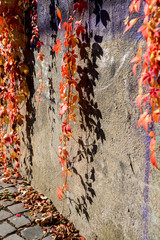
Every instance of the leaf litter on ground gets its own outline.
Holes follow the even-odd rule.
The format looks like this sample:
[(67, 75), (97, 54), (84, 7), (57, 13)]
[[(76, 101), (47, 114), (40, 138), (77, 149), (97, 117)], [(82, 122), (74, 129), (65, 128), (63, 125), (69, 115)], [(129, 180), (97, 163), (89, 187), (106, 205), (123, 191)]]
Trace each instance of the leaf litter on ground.
[[(79, 230), (76, 229), (73, 223), (59, 213), (56, 208), (48, 198), (42, 194), (38, 192), (31, 187), (29, 183), (20, 176), (17, 180), (17, 184), (18, 192), (16, 193), (11, 194), (7, 191), (9, 190), (2, 192), (4, 193), (0, 193), (0, 199), (7, 200), (14, 200), (15, 203), (19, 203), (21, 202), (24, 204), (23, 207), (29, 210), (29, 217), (31, 220), (32, 224), (37, 224), (41, 226), (42, 226), (44, 234), (49, 235), (47, 234), (51, 234), (53, 239), (56, 240), (63, 240), (61, 239), (70, 240), (85, 240), (85, 238), (79, 234)], [(3, 182), (9, 183), (13, 183), (14, 181), (15, 180), (10, 178)]]

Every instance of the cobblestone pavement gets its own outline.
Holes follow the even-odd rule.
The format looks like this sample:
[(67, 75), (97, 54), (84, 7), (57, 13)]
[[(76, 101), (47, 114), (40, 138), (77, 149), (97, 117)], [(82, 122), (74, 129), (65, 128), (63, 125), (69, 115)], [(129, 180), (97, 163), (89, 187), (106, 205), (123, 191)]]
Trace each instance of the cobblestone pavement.
[[(45, 235), (41, 226), (32, 224), (30, 219), (29, 212), (27, 209), (23, 208), (23, 203), (16, 203), (12, 200), (0, 200), (0, 240), (24, 240), (22, 239), (31, 240), (41, 239), (46, 240), (53, 240), (50, 235)], [(0, 173), (0, 197), (4, 194), (12, 194), (17, 192), (17, 189), (18, 185), (9, 184), (2, 182), (1, 178), (2, 178)]]

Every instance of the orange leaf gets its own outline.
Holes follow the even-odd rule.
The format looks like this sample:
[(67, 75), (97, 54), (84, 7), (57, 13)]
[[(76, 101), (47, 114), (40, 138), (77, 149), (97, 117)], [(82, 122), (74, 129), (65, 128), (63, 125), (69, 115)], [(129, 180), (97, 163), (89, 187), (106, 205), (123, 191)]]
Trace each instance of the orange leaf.
[(155, 137), (155, 135), (153, 131), (152, 130), (149, 134), (150, 137)]
[(141, 112), (141, 107), (142, 95), (138, 95), (136, 98), (136, 104), (138, 104), (138, 106)]
[(142, 124), (148, 113), (147, 111), (144, 111), (144, 113), (140, 115), (140, 117), (138, 121), (137, 127), (138, 127)]
[(138, 32), (142, 32), (143, 37), (146, 39), (148, 38), (148, 29), (147, 25), (142, 25), (138, 30)]
[(136, 78), (136, 71), (138, 64), (139, 63), (137, 63), (133, 65), (133, 73)]
[(155, 167), (159, 170), (156, 159), (156, 155), (155, 151), (152, 151), (151, 153), (151, 157), (150, 157), (152, 165), (154, 166), (152, 167)]
[(131, 29), (134, 24), (138, 21), (139, 17), (137, 18), (135, 18), (130, 21), (127, 25), (123, 33), (123, 34), (127, 31)]
[(57, 15), (62, 22), (62, 18), (61, 13), (58, 7), (57, 8)]
[(58, 52), (61, 51), (61, 41), (59, 39), (56, 41), (57, 43), (55, 46), (54, 44), (53, 51), (57, 52), (56, 53), (57, 56), (58, 54)]
[(62, 200), (63, 195), (64, 195), (63, 191), (63, 187), (59, 187), (58, 185), (58, 188), (57, 195), (60, 200)]
[(150, 142), (150, 150), (152, 151), (156, 150), (153, 148), (155, 148), (156, 144), (156, 137), (153, 137)]
[(65, 183), (64, 189), (68, 191), (69, 189), (67, 185)]
[(151, 117), (152, 116), (148, 115), (144, 118), (142, 125), (143, 123), (143, 127), (146, 131), (147, 133), (148, 131), (148, 124), (152, 122)]

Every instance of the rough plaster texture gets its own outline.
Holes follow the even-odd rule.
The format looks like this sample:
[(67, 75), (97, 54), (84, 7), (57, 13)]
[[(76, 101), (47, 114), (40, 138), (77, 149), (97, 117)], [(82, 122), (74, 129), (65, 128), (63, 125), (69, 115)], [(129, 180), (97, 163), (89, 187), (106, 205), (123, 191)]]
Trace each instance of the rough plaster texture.
[[(26, 109), (26, 124), (23, 129), (22, 138), (24, 143), (21, 162), (22, 172), (31, 182), (33, 186), (53, 200), (56, 207), (66, 216), (70, 218), (87, 240), (159, 240), (160, 217), (159, 196), (159, 173), (155, 172), (150, 165), (149, 154), (147, 148), (150, 140), (145, 135), (142, 129), (136, 129), (139, 111), (135, 105), (135, 99), (138, 87), (137, 81), (132, 73), (130, 62), (136, 51), (139, 37), (134, 29), (123, 37), (123, 20), (127, 16), (129, 1), (125, 0), (89, 1), (89, 10), (83, 18), (87, 25), (87, 33), (85, 41), (81, 48), (78, 75), (80, 79), (79, 86), (80, 101), (77, 106), (77, 122), (73, 127), (74, 138), (70, 145), (70, 150), (73, 174), (68, 183), (70, 190), (64, 200), (59, 201), (56, 195), (58, 185), (62, 184), (61, 170), (57, 154), (61, 129), (61, 122), (59, 114), (59, 84), (61, 77), (62, 52), (57, 58), (51, 50), (56, 39), (64, 37), (62, 33), (57, 33), (57, 20), (55, 16), (55, 4), (58, 4), (53, 0), (39, 0), (38, 11), (41, 39), (45, 45), (42, 50), (46, 57), (44, 63), (40, 65), (36, 59), (37, 55), (36, 51), (27, 58), (32, 58), (31, 69), (33, 73), (33, 83), (30, 79), (31, 95), (27, 102)], [(40, 68), (42, 72), (42, 79), (46, 84), (46, 88), (42, 97), (43, 103), (39, 104), (35, 119), (35, 111), (36, 105), (34, 100), (35, 92), (38, 86), (36, 75)], [(66, 0), (58, 2), (62, 15), (66, 16)], [(99, 20), (99, 11), (103, 9), (103, 19)], [(109, 15), (110, 21), (105, 17)]]

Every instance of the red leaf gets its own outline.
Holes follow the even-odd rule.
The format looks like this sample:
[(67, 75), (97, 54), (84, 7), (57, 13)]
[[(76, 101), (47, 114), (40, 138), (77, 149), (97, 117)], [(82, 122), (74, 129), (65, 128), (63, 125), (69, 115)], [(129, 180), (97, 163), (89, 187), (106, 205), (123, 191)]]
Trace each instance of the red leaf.
[(67, 110), (68, 108), (67, 104), (62, 104), (64, 105), (61, 105), (60, 110), (60, 112), (61, 118)]
[(42, 73), (39, 69), (39, 73), (38, 71), (37, 75), (39, 78)]
[(17, 217), (21, 217), (21, 215), (20, 214), (16, 214)]
[(39, 40), (36, 45), (36, 47), (40, 50), (42, 45), (44, 45), (44, 43)]
[(71, 132), (71, 128), (70, 125), (67, 125), (65, 129), (67, 133), (68, 132)]
[(82, 25), (78, 25), (76, 31), (77, 36), (78, 38), (81, 32), (82, 35), (85, 34), (85, 29)]
[(82, 1), (80, 0), (80, 1), (75, 3), (73, 7), (73, 12), (75, 12), (78, 8), (78, 10), (80, 17), (83, 11), (83, 9), (89, 10), (88, 9), (88, 5), (86, 1)]
[(19, 164), (16, 160), (15, 167), (18, 168), (19, 168)]
[(38, 57), (37, 58), (42, 61), (44, 60), (42, 59), (46, 56), (40, 52), (39, 54), (38, 52)]
[(0, 18), (0, 24), (1, 26), (4, 22), (4, 19), (2, 18)]

